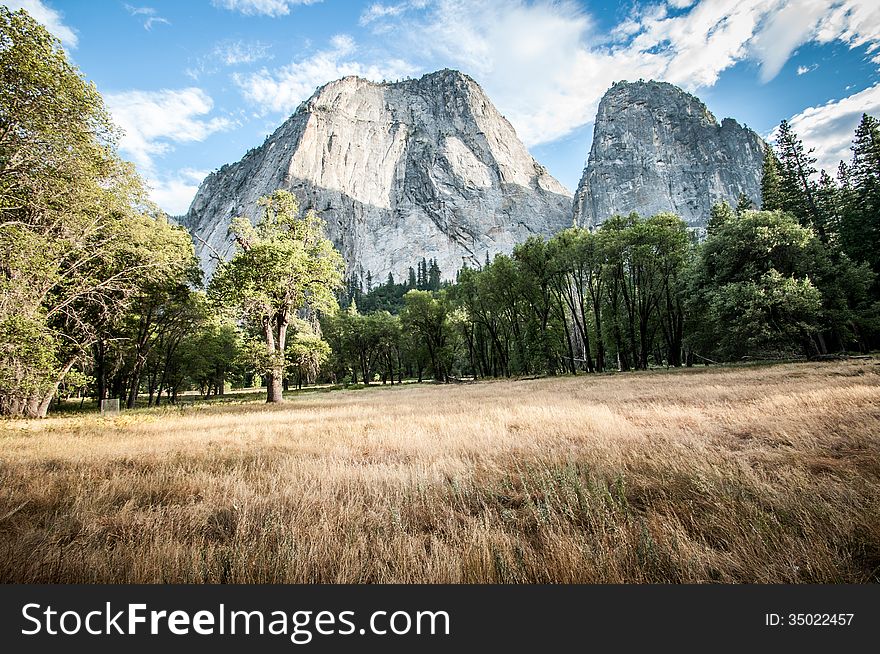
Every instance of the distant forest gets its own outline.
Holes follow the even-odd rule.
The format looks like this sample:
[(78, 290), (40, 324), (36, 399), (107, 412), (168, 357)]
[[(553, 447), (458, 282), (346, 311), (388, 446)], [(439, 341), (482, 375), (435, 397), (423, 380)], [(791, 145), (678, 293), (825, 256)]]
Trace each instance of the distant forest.
[(0, 98), (0, 414), (44, 417), (57, 397), (119, 398), (129, 407), (175, 402), (182, 391), (195, 389), (205, 396), (223, 394), (228, 388), (266, 384), (268, 401), (281, 402), (284, 388), (316, 383), (351, 384), (624, 371), (761, 358), (818, 357), (877, 348), (880, 339), (880, 124), (865, 114), (854, 135), (851, 162), (841, 163), (835, 177), (815, 170), (815, 159), (784, 120), (774, 148), (765, 149), (761, 208), (741, 199), (735, 206), (716, 204), (700, 241), (675, 214), (611, 216), (595, 231), (574, 227), (546, 240), (534, 237), (477, 267), (457, 270), (455, 283), (444, 283), (436, 261), (415, 261), (406, 280), (346, 278), (341, 256), (324, 236), (322, 222), (311, 212), (300, 212), (295, 197), (281, 190), (260, 201), (263, 214), (256, 226), (241, 218), (232, 223), (237, 253), (204, 285), (189, 235), (149, 202), (142, 182), (116, 152), (117, 135), (96, 89), (71, 65), (58, 42), (24, 12), (0, 7), (0, 40), (15, 47), (0, 47), (0, 65), (5, 77)]

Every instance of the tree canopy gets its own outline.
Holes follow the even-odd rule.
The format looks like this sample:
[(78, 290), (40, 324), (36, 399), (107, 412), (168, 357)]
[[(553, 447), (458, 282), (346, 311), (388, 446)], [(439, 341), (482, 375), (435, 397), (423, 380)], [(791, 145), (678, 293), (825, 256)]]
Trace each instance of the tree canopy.
[(149, 281), (187, 275), (193, 264), (192, 246), (185, 231), (173, 226), (145, 200), (145, 191), (131, 165), (121, 160), (115, 148), (115, 132), (98, 92), (68, 60), (58, 41), (24, 11), (14, 12), (0, 6), (0, 69), (4, 73), (0, 93), (0, 341), (0, 413), (43, 417), (65, 375), (82, 360)]
[(264, 212), (255, 226), (242, 216), (233, 220), (230, 229), (236, 241), (236, 252), (230, 261), (222, 263), (212, 279), (209, 292), (216, 303), (237, 312), (239, 318), (258, 328), (263, 337), (265, 346), (264, 372), (268, 377), (267, 402), (282, 402), (284, 370), (287, 364), (285, 353), (288, 327), (297, 312), (332, 312), (337, 306), (335, 293), (342, 285), (344, 266), (341, 256), (324, 235), (323, 222), (311, 211), (300, 214), (295, 196), (288, 191), (279, 190), (259, 201)]

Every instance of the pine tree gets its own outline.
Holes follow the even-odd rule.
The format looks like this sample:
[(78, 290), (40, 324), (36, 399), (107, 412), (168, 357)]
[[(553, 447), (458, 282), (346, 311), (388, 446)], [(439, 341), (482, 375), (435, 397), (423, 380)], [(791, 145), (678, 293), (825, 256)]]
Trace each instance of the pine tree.
[(436, 291), (440, 289), (441, 271), (435, 259), (431, 259), (430, 268), (428, 274), (428, 284), (429, 290)]
[(835, 182), (823, 169), (820, 174), (820, 178), (816, 194), (816, 201), (820, 212), (824, 220), (826, 230), (829, 235), (829, 239), (836, 243), (840, 225), (841, 194)]
[(837, 180), (839, 187), (843, 190), (847, 190), (851, 189), (851, 178), (849, 168), (845, 162), (841, 161), (840, 162), (838, 167)]
[(764, 145), (764, 156), (761, 187), (762, 210), (778, 210), (782, 208), (779, 172), (779, 162), (773, 150), (766, 142)]
[(817, 171), (814, 166), (816, 158), (812, 156), (812, 149), (805, 150), (802, 142), (796, 135), (787, 121), (783, 120), (779, 127), (777, 141), (780, 177), (780, 185), (782, 209), (795, 215), (802, 224), (811, 225), (816, 229), (822, 241), (827, 242), (825, 219), (821, 214), (816, 201), (817, 183), (811, 178)]
[(389, 272), (388, 275), (386, 282), (386, 286), (390, 289), (394, 287), (395, 283), (395, 281), (392, 272)]
[(416, 288), (417, 284), (417, 280), (415, 270), (409, 266), (407, 287), (410, 289)]
[(856, 187), (870, 192), (877, 193), (880, 186), (880, 121), (864, 113), (855, 133), (852, 148), (853, 156), (851, 170), (852, 183)]
[(869, 263), (876, 272), (880, 273), (880, 121), (864, 113), (855, 133), (852, 148), (852, 162), (848, 168), (842, 165), (838, 175), (845, 175), (842, 185), (843, 189), (843, 208), (841, 218), (841, 241), (844, 249), (851, 258)]
[(424, 256), (418, 264), (417, 289), (421, 290), (425, 290), (427, 287), (427, 264)]
[(486, 253), (485, 266), (488, 268), (491, 264), (490, 258), (489, 256), (489, 252), (487, 249)]
[(731, 207), (725, 200), (712, 206), (709, 220), (707, 224), (707, 232), (710, 236), (715, 233), (726, 223), (734, 219), (736, 215)]
[(744, 193), (740, 193), (735, 210), (736, 216), (741, 216), (745, 211), (752, 210), (755, 208), (754, 204)]
[(368, 270), (366, 274), (366, 292), (369, 293), (372, 291), (372, 287), (373, 285), (371, 271)]

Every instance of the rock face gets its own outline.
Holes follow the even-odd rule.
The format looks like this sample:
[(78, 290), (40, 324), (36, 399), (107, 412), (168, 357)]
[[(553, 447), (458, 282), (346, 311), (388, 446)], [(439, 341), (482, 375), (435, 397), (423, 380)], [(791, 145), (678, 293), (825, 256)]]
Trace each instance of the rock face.
[(764, 142), (756, 133), (727, 117), (720, 125), (701, 101), (671, 84), (641, 81), (634, 83), (622, 82), (614, 84), (600, 102), (588, 162), (575, 196), (574, 217), (578, 225), (593, 227), (615, 214), (627, 214), (634, 211), (645, 217), (664, 211), (676, 212), (690, 227), (705, 227), (713, 204), (724, 199), (735, 205), (742, 193), (759, 207)]
[(450, 278), (464, 265), (482, 264), (487, 253), (507, 252), (531, 234), (549, 235), (571, 224), (571, 194), (531, 157), (506, 119), (499, 114), (477, 83), (457, 71), (443, 70), (415, 80), (379, 84), (350, 76), (323, 86), (259, 147), (247, 153), (240, 162), (222, 167), (203, 181), (183, 222), (195, 236), (196, 248), (205, 271), (210, 275), (218, 264), (212, 250), (227, 258), (234, 252), (227, 230), (231, 219), (242, 214), (256, 221), (259, 197), (282, 187), (294, 192), (302, 209), (314, 209), (326, 222), (328, 235), (343, 255), (351, 273), (370, 271), (374, 280), (383, 281), (391, 271), (399, 282), (422, 257), (436, 259), (445, 277)]

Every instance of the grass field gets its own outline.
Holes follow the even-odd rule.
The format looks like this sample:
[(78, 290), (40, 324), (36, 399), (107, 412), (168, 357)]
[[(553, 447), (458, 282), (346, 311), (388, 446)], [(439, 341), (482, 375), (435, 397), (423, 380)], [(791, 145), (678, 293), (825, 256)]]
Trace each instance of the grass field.
[(423, 385), (299, 395), (280, 407), (253, 402), (193, 405), (131, 412), (115, 418), (79, 415), (27, 422), (0, 422), (0, 582), (880, 582), (880, 360), (790, 364), (437, 386)]

